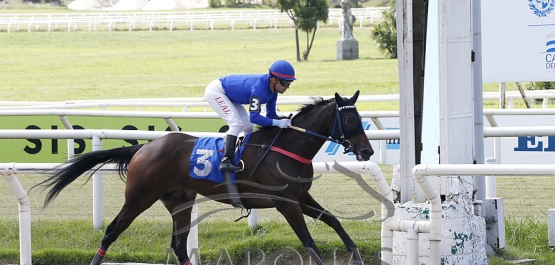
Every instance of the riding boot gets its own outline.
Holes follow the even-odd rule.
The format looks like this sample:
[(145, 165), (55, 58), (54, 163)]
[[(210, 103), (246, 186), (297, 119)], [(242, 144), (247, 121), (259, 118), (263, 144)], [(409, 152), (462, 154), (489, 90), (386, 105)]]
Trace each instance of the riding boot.
[(224, 143), (224, 156), (221, 162), (220, 166), (220, 170), (223, 171), (236, 171), (241, 170), (241, 167), (239, 167), (233, 164), (233, 159), (235, 154), (235, 150), (236, 146), (237, 136), (231, 135), (226, 135), (226, 137)]

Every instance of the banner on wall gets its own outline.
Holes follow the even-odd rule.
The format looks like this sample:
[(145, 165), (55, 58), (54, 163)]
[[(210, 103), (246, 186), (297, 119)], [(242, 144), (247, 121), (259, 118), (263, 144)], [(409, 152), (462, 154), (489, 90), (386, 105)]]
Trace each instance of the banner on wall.
[[(0, 139), (0, 162), (51, 163), (57, 163), (67, 161), (67, 141), (64, 139)], [(171, 131), (164, 119), (146, 118), (97, 117), (80, 117), (68, 117), (75, 130), (84, 129), (140, 130), (147, 131)], [(0, 129), (35, 130), (66, 130), (60, 119), (56, 116), (2, 116), (0, 119)], [(225, 124), (223, 120), (213, 119), (174, 119), (174, 121), (182, 131), (199, 132), (218, 132)], [(145, 140), (107, 139), (102, 142), (103, 149), (109, 149), (118, 147), (135, 145), (148, 142)], [(92, 151), (92, 139), (76, 139), (74, 145), (74, 154), (81, 154)]]
[(528, 82), (555, 81), (555, 0), (518, 0), (514, 1), (489, 0), (481, 1), (482, 9), (481, 17), (482, 31), (483, 82)]

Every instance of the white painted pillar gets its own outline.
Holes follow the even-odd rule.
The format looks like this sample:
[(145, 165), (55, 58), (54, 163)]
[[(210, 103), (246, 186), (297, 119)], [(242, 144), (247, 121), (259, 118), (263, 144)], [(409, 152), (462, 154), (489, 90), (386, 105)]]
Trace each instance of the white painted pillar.
[[(474, 111), (473, 78), (471, 54), (473, 47), (473, 41), (471, 14), (471, 0), (463, 0), (461, 1), (439, 1), (438, 11), (439, 25), (439, 66), (440, 72), (439, 77), (440, 99), (440, 160), (442, 164), (450, 163), (455, 164), (473, 164), (474, 130)], [(473, 178), (465, 176), (450, 177), (449, 187), (442, 187), (443, 191), (471, 196), (473, 191)], [(466, 206), (468, 213), (473, 213), (472, 203), (468, 202)]]
[(415, 164), (415, 148), (416, 144), (415, 135), (414, 116), (413, 67), (413, 36), (412, 13), (412, 0), (396, 1), (397, 19), (397, 31), (398, 35), (397, 39), (398, 51), (398, 68), (400, 84), (400, 96), (400, 138), (401, 146), (400, 153), (401, 175), (401, 193), (400, 202), (403, 203), (410, 201), (410, 187), (414, 187), (412, 178), (411, 171)]
[[(471, 4), (471, 8), (473, 45), (472, 49), (474, 53), (472, 65), (473, 88), (474, 116), (474, 159), (477, 164), (485, 164), (484, 153), (484, 135), (483, 108), (482, 69), (481, 28), (481, 0), (472, 0)], [(486, 197), (486, 181), (484, 176), (474, 176), (474, 187), (476, 191), (475, 199), (484, 202)], [(481, 215), (485, 217), (486, 211), (485, 205), (483, 202), (480, 207)]]
[[(93, 177), (93, 229), (101, 229), (103, 225), (103, 188), (102, 186), (103, 182), (101, 174), (93, 174), (92, 179)], [(92, 143), (92, 151), (102, 150), (102, 140), (97, 136), (93, 136)]]
[[(424, 89), (423, 118), (422, 148), (421, 163), (432, 164), (439, 164), (440, 160), (438, 150), (440, 138), (439, 111), (439, 78), (438, 26), (438, 0), (430, 0), (428, 4), (428, 16), (427, 27), (425, 68)], [(428, 178), (435, 189), (440, 192), (440, 178), (436, 176)]]

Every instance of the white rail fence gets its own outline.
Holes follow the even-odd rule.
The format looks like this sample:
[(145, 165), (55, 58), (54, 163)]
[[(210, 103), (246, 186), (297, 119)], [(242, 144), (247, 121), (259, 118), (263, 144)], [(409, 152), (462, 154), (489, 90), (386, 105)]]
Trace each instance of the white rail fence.
[[(102, 149), (102, 139), (122, 139), (145, 140), (153, 140), (171, 132), (161, 131), (131, 131), (109, 130), (92, 130), (87, 130), (0, 130), (0, 139), (93, 139), (93, 151)], [(530, 136), (555, 136), (555, 126), (530, 126), (526, 127), (488, 127), (484, 128), (484, 137), (507, 137)], [(101, 176), (93, 176), (93, 223), (94, 227), (102, 227), (102, 185)], [(389, 130), (379, 131), (373, 130), (366, 133), (369, 140), (399, 139), (400, 130)], [(213, 133), (186, 132), (189, 134), (206, 137), (211, 136), (220, 136), (223, 134)], [(72, 145), (68, 144), (68, 153), (70, 157), (73, 152)]]
[[(126, 99), (96, 100), (74, 100), (59, 102), (21, 101), (0, 101), (0, 110), (19, 109), (23, 108), (28, 109), (43, 109), (47, 108), (68, 109), (93, 108), (106, 109), (112, 107), (135, 107), (139, 110), (146, 107), (176, 107), (186, 111), (193, 107), (202, 107), (209, 108), (209, 104), (201, 97), (191, 97), (187, 98), (148, 98)], [(542, 99), (542, 108), (549, 108), (549, 99), (555, 99), (555, 91), (545, 90), (547, 91), (527, 91), (526, 95), (528, 99)], [(391, 94), (389, 95), (360, 95), (357, 102), (399, 102), (399, 94)], [(292, 105), (305, 104), (311, 101), (310, 97), (304, 96), (279, 96), (277, 105)], [(509, 102), (509, 108), (513, 109), (515, 101), (522, 100), (521, 94), (517, 91), (510, 91), (506, 93), (506, 98)], [(484, 100), (499, 100), (500, 96), (498, 92), (484, 92), (483, 95)]]
[[(27, 195), (16, 177), (17, 174), (45, 174), (60, 164), (36, 163), (0, 163), (0, 175), (3, 175), (15, 194), (19, 201), (20, 217), (20, 265), (32, 265), (31, 250), (31, 231), (30, 204)], [(355, 173), (369, 173), (377, 186), (378, 192), (391, 201), (391, 191), (379, 166), (371, 162), (358, 163), (360, 162), (344, 162), (339, 165)], [(192, 255), (194, 249), (198, 249), (198, 224), (192, 226), (189, 235), (187, 245), (189, 255), (195, 265), (200, 264), (200, 257)], [(316, 162), (313, 164), (315, 173), (324, 173), (339, 172), (332, 164), (321, 162)], [(99, 168), (98, 173), (103, 174), (117, 174), (117, 169), (112, 163)], [(249, 217), (249, 226), (253, 227), (257, 226), (257, 212), (253, 208), (253, 211)], [(198, 218), (198, 205), (194, 204), (192, 212), (192, 223)], [(256, 223), (250, 223), (254, 219)], [(102, 227), (96, 227), (98, 230)]]
[[(197, 107), (204, 108), (205, 111), (212, 110), (207, 101), (201, 97), (195, 98), (149, 98), (127, 99), (97, 100), (75, 100), (60, 102), (17, 101), (0, 101), (0, 110), (31, 109), (71, 109), (96, 108), (104, 110), (115, 107), (136, 107), (138, 111), (148, 107), (181, 108), (186, 113), (190, 108)], [(304, 96), (280, 96), (277, 101), (277, 105), (296, 105), (307, 104), (313, 102), (312, 97)], [(399, 100), (399, 95), (361, 95), (357, 100), (358, 103), (363, 102), (395, 102)], [(322, 98), (331, 98), (328, 96), (322, 96)], [(555, 97), (555, 92), (552, 96)]]
[[(179, 130), (172, 119), (179, 118), (219, 118), (215, 113), (192, 113), (158, 112), (100, 111), (53, 109), (51, 107), (76, 106), (83, 108), (85, 103), (89, 107), (124, 106), (147, 106), (140, 103), (127, 103), (123, 101), (109, 101), (105, 102), (89, 102), (45, 104), (37, 107), (50, 109), (19, 109), (20, 105), (10, 107), (0, 112), (0, 116), (32, 116), (51, 115), (58, 116), (67, 128), (72, 128), (66, 116), (146, 117), (164, 119), (173, 130)], [(0, 139), (93, 139), (93, 151), (101, 148), (101, 139), (125, 139), (148, 140), (160, 137), (170, 132), (99, 130), (43, 130), (39, 131), (21, 130), (0, 130)], [(20, 256), (21, 264), (31, 264), (30, 227), (30, 207), (27, 195), (17, 180), (16, 174), (32, 174), (43, 173), (47, 170), (52, 168), (54, 164), (22, 163), (0, 164), (0, 172), (9, 184), (19, 203), (20, 219)], [(497, 127), (494, 115), (555, 115), (555, 110), (549, 109), (496, 109), (494, 110), (484, 110), (484, 114), (492, 127), (484, 127), (484, 137), (551, 136), (555, 136), (555, 126)], [(436, 175), (474, 175), (479, 176), (488, 175), (555, 175), (552, 169), (547, 169), (543, 166), (533, 165), (482, 165), (467, 165), (473, 168), (463, 172), (455, 168), (453, 172), (445, 169), (438, 169), (442, 173), (421, 173)], [(398, 111), (380, 111), (374, 112), (362, 111), (361, 116), (372, 119), (380, 130), (367, 132), (368, 138), (380, 140), (393, 139), (399, 139), (399, 131), (380, 128), (380, 118), (389, 117), (398, 117)], [(109, 173), (114, 169), (107, 168), (99, 171), (97, 175), (93, 176), (93, 202), (93, 226), (102, 227), (102, 178), (100, 174)], [(316, 162), (315, 167), (315, 172), (329, 171), (330, 167), (323, 166), (323, 162)], [(188, 132), (198, 136), (217, 136), (222, 134), (210, 133)], [(395, 231), (400, 231), (402, 227), (382, 226), (382, 230)], [(543, 98), (545, 102), (552, 95), (537, 93), (537, 98)], [(393, 95), (379, 100), (398, 101), (398, 96)], [(290, 98), (290, 102), (307, 102), (306, 98)], [(169, 102), (159, 101), (150, 103), (155, 105), (160, 104), (165, 107)], [(186, 103), (180, 102), (185, 111), (187, 106), (191, 106), (191, 102)], [(490, 179), (487, 184), (495, 187), (495, 180)], [(206, 104), (201, 100), (196, 100), (193, 105), (199, 103)], [(382, 185), (375, 179), (379, 189), (383, 189)], [(35, 104), (36, 102), (27, 102), (24, 104)], [(3, 101), (1, 105), (10, 105)], [(525, 173), (520, 168), (527, 168)], [(388, 243), (386, 238), (382, 245)], [(423, 186), (423, 181), (417, 183)], [(423, 227), (431, 226), (427, 224)]]
[[(200, 28), (225, 28), (235, 30), (236, 25), (242, 27), (257, 29), (257, 25), (277, 29), (277, 27), (293, 27), (292, 21), (287, 14), (274, 9), (264, 10), (222, 11), (192, 11), (170, 12), (110, 12), (76, 13), (15, 14), (0, 14), (0, 30), (11, 32), (12, 28), (19, 31), (23, 28), (29, 32), (41, 30), (45, 31), (60, 30), (74, 31), (83, 28), (89, 31), (96, 31), (101, 26), (110, 31), (114, 30), (118, 27), (131, 31), (141, 25), (151, 31), (159, 27), (165, 27), (172, 31), (176, 28), (194, 30)], [(389, 8), (377, 7), (373, 8), (351, 8), (352, 12), (356, 17), (360, 27), (373, 24), (377, 20), (382, 20), (383, 12)], [(337, 25), (342, 17), (341, 9), (334, 8), (329, 9), (328, 22), (330, 26)]]
[[(429, 262), (435, 263), (440, 261), (442, 214), (442, 210), (439, 194), (428, 179), (429, 176), (481, 176), (485, 175), (508, 176), (555, 176), (555, 165), (549, 165), (527, 164), (486, 165), (422, 164), (414, 167), (412, 171), (415, 179), (425, 193), (430, 205), (430, 219), (419, 221), (395, 219), (387, 216), (391, 209), (387, 209), (386, 203), (382, 203), (382, 219), (386, 221), (382, 223), (381, 251), (382, 264), (392, 264), (393, 240), (393, 231), (410, 232), (411, 238), (406, 246), (408, 255), (407, 260), (418, 265), (418, 238), (420, 233), (430, 233), (430, 251)], [(0, 173), (6, 178), (19, 200), (20, 214), (20, 264), (31, 264), (31, 232), (29, 205), (27, 195), (17, 180), (16, 174), (39, 174), (52, 169), (56, 164), (42, 164), (30, 163), (26, 164), (10, 163), (2, 163), (0, 167)], [(357, 162), (341, 163), (340, 165), (356, 173), (369, 173), (375, 183), (380, 194), (393, 205), (392, 193), (386, 181), (380, 168), (372, 162), (361, 163)], [(188, 252), (192, 253), (191, 249), (198, 248), (198, 228), (196, 224), (191, 230), (188, 240)], [(341, 172), (332, 166), (318, 161), (314, 166), (316, 172)], [(109, 165), (98, 170), (103, 173), (115, 173), (115, 168)], [(193, 208), (192, 220), (197, 218), (197, 209)], [(200, 257), (195, 257), (194, 264), (199, 264)]]
[[(118, 117), (151, 118), (163, 119), (173, 131), (180, 131), (174, 119), (221, 119), (215, 112), (175, 112), (129, 111), (78, 110), (68, 109), (10, 109), (0, 111), (0, 116), (57, 116), (68, 130), (72, 129), (71, 121), (66, 117)], [(500, 164), (502, 159), (500, 137), (537, 136), (553, 136), (549, 131), (553, 128), (549, 126), (528, 126), (526, 130), (534, 135), (524, 135), (519, 131), (515, 131), (510, 127), (500, 127), (495, 119), (495, 116), (520, 115), (555, 115), (555, 109), (485, 109), (484, 114), (491, 127), (484, 127), (484, 137), (488, 138), (495, 137), (494, 142), (494, 157)], [(371, 119), (377, 130), (370, 130), (366, 132), (370, 140), (381, 140), (380, 146), (386, 146), (386, 140), (396, 140), (400, 139), (399, 130), (388, 130), (382, 123), (382, 119), (399, 118), (399, 111), (360, 111), (361, 118)], [(0, 138), (17, 139), (31, 139), (29, 138), (19, 138), (25, 135), (33, 135), (33, 133), (25, 130), (20, 131), (2, 130), (0, 133)], [(51, 137), (67, 137), (67, 135), (75, 134), (88, 133), (88, 130), (78, 130), (84, 132), (65, 132), (57, 130), (49, 132), (48, 130), (42, 130), (43, 139), (47, 138), (52, 139), (60, 139)], [(379, 159), (381, 164), (387, 164), (387, 156), (385, 148), (380, 148)], [(118, 131), (110, 130), (104, 130), (104, 133), (114, 134)], [(138, 130), (138, 137), (147, 137)], [(73, 149), (69, 147), (68, 154), (73, 154)], [(290, 113), (278, 113), (282, 116), (286, 116)], [(155, 132), (160, 136), (167, 132)]]

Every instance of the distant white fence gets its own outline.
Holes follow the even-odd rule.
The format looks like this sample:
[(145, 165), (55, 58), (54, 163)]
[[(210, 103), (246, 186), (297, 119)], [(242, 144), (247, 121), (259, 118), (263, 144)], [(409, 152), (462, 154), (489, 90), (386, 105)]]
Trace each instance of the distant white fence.
[[(10, 31), (25, 29), (29, 32), (41, 30), (45, 31), (60, 30), (74, 31), (80, 28), (85, 28), (89, 31), (99, 30), (101, 25), (110, 31), (118, 27), (131, 31), (139, 25), (151, 31), (158, 27), (166, 27), (171, 31), (176, 28), (186, 28), (193, 30), (200, 24), (213, 30), (217, 27), (230, 29), (234, 30), (237, 24), (242, 23), (243, 27), (247, 27), (256, 30), (258, 25), (265, 25), (270, 28), (285, 27), (293, 27), (292, 21), (287, 14), (274, 9), (262, 10), (218, 11), (191, 11), (169, 12), (106, 12), (84, 13), (54, 13), (12, 14), (0, 14), (0, 30)], [(360, 27), (372, 24), (376, 20), (381, 20), (383, 16), (382, 12), (388, 9), (383, 7), (375, 7), (371, 8), (351, 8), (352, 12), (356, 17)], [(330, 8), (327, 22), (331, 25), (337, 25), (342, 16), (340, 8)]]

